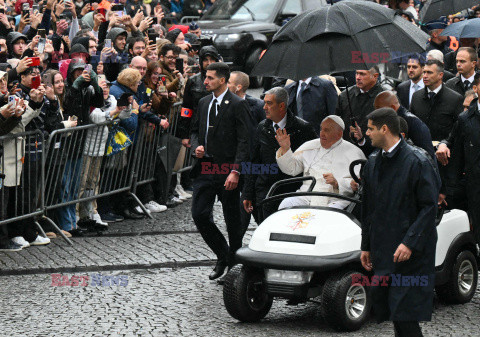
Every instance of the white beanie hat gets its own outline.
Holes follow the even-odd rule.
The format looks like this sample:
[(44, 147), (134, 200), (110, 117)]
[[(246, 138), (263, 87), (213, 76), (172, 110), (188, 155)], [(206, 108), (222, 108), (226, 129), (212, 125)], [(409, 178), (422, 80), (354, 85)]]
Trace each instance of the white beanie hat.
[(328, 115), (328, 116), (324, 118), (322, 122), (328, 119), (330, 119), (340, 126), (343, 129), (341, 130), (345, 130), (345, 124), (343, 120), (339, 116), (335, 115)]

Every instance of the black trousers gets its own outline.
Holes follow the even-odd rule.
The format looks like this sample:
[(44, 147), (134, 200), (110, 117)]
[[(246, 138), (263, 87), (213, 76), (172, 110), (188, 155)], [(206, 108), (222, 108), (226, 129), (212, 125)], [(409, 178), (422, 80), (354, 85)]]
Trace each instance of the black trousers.
[[(260, 206), (257, 206), (258, 218), (260, 222), (260, 223), (264, 221), (269, 216), (277, 211), (280, 204), (282, 200), (277, 200), (279, 201), (275, 201), (264, 203)], [(268, 192), (268, 191), (263, 190), (265, 191), (259, 192), (257, 191), (256, 199), (256, 203), (257, 205), (262, 201), (264, 200)]]
[[(231, 268), (235, 263), (235, 253), (242, 245), (243, 236), (245, 232), (241, 222), (240, 205), (240, 191), (238, 187), (234, 190), (228, 191), (224, 187), (226, 175), (208, 175), (200, 174), (193, 182), (192, 215), (195, 224), (205, 241), (210, 248), (216, 255), (218, 259), (226, 261)], [(228, 234), (229, 244), (223, 235), (215, 224), (213, 218), (213, 206), (217, 195), (222, 205), (223, 212)]]
[(396, 337), (423, 337), (423, 335), (418, 321), (394, 321), (393, 324), (394, 324), (395, 334)]
[(478, 183), (475, 181), (469, 181), (469, 186), (467, 189), (468, 211), (473, 227), (473, 232), (477, 243), (480, 244), (480, 188), (478, 188)]
[[(41, 162), (39, 161), (30, 161), (26, 156), (21, 177), (21, 185), (19, 186), (9, 188), (9, 200), (6, 201), (6, 204), (14, 205), (14, 207), (8, 209), (9, 215), (11, 217), (17, 216), (34, 212), (37, 207), (39, 192), (39, 184), (40, 186), (39, 175), (42, 169), (40, 168)], [(33, 218), (29, 218), (17, 221), (7, 224), (9, 238), (13, 238), (21, 235), (26, 241), (33, 242), (37, 236), (37, 230)]]

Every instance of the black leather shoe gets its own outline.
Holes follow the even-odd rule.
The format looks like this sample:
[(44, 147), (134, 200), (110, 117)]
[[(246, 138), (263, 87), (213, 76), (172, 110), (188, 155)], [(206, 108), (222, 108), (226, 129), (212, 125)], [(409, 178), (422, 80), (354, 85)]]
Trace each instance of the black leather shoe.
[(222, 260), (217, 261), (217, 262), (215, 267), (209, 276), (210, 281), (211, 280), (214, 280), (220, 277), (224, 274), (226, 267), (227, 269), (227, 265), (226, 261)]
[(88, 231), (88, 229), (81, 227), (77, 225), (77, 228), (70, 231), (69, 231), (72, 236), (75, 237), (81, 237), (85, 236), (85, 235)]
[(145, 217), (142, 215), (137, 214), (133, 213), (130, 209), (124, 209), (121, 213), (121, 214), (124, 218), (138, 220), (138, 219), (142, 219)]

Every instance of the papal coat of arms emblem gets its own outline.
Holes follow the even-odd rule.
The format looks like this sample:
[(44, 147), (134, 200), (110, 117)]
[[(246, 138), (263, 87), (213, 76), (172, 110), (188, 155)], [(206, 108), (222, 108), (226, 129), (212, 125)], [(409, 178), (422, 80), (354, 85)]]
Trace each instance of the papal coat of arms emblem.
[(309, 225), (309, 220), (313, 219), (314, 217), (315, 216), (310, 213), (312, 212), (306, 212), (292, 216), (292, 220), (287, 226), (293, 230), (305, 228)]

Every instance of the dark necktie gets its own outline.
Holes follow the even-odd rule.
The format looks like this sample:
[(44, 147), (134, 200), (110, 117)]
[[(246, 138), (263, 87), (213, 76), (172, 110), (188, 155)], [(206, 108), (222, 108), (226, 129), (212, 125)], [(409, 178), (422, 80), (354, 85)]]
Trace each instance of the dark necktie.
[(429, 92), (428, 95), (430, 100), (433, 101), (434, 96), (435, 98), (436, 93), (432, 91), (433, 92)]
[(464, 81), (464, 85), (465, 91), (466, 91), (470, 89), (470, 82), (467, 80)]
[(217, 101), (214, 97), (209, 113), (209, 128), (211, 128), (215, 126), (217, 111)]
[(300, 90), (297, 96), (297, 116), (301, 118), (303, 118), (303, 100), (302, 96), (304, 91), (307, 84), (304, 82), (302, 82), (301, 85)]
[(213, 126), (214, 128), (216, 122), (217, 108), (217, 101), (214, 97), (209, 113), (209, 120), (207, 134), (207, 143), (205, 147), (205, 151), (207, 154), (211, 154), (209, 153), (209, 149), (208, 147), (213, 135)]
[(274, 124), (274, 128), (275, 132), (280, 128), (278, 124)]

